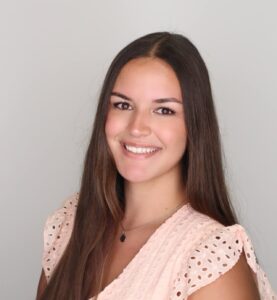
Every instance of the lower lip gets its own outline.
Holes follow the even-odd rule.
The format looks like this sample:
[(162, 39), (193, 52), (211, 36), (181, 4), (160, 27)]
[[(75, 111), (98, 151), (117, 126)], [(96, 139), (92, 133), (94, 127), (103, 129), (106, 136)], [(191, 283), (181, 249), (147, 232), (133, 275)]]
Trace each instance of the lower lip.
[(128, 151), (123, 144), (121, 144), (123, 151), (123, 152), (127, 157), (139, 159), (143, 159), (148, 158), (153, 156), (159, 152), (160, 152), (160, 149), (157, 150), (153, 152), (147, 153), (142, 153), (136, 154)]

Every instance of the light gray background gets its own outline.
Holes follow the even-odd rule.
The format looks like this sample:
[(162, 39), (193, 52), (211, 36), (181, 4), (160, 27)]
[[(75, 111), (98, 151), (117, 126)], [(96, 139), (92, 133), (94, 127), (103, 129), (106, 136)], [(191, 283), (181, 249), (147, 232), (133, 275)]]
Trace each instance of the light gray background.
[(42, 239), (43, 226), (47, 215), (59, 207), (65, 198), (78, 190), (84, 155), (91, 129), (97, 99), (104, 75), (111, 60), (119, 50), (133, 39), (150, 32), (164, 30), (176, 31), (189, 37), (198, 48), (207, 64), (210, 73), (226, 157), (226, 174), (241, 221), (250, 234), (262, 266), (268, 275), (273, 286), (277, 290), (276, 226), (276, 195), (277, 161), (276, 122), (277, 104), (276, 100), (277, 38), (276, 1), (231, 0), (135, 1), (75, 1), (65, 0), (31, 1), (9, 0), (0, 4), (0, 127), (1, 141), (0, 154), (1, 212), (0, 299), (34, 299), (39, 274), (41, 269)]

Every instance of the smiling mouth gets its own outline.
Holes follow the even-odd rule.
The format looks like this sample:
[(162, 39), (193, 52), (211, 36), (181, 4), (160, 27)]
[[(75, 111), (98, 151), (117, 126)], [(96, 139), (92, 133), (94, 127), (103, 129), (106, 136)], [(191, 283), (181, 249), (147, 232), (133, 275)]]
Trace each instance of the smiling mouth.
[(160, 150), (162, 148), (154, 147), (140, 147), (132, 146), (124, 143), (122, 144), (125, 149), (129, 152), (135, 154), (148, 154), (156, 152)]

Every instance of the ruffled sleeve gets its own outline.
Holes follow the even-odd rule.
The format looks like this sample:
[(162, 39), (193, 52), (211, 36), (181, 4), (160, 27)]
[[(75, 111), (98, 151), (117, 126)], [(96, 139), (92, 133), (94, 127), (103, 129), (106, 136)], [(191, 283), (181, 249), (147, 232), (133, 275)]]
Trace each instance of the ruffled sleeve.
[(269, 300), (277, 299), (264, 272), (258, 264), (252, 243), (245, 230), (240, 224), (229, 226), (218, 229), (213, 232), (193, 250), (188, 260), (187, 270), (184, 276), (186, 283), (187, 296), (191, 294), (200, 288), (212, 282), (228, 271), (237, 263), (242, 252), (244, 252), (248, 263), (255, 275), (261, 299), (264, 300)]
[(42, 260), (42, 265), (47, 281), (49, 281), (50, 277), (59, 261), (67, 245), (70, 238), (73, 226), (73, 223), (77, 205), (78, 197), (78, 193), (67, 198), (64, 202), (63, 206), (47, 218), (44, 228), (44, 246)]

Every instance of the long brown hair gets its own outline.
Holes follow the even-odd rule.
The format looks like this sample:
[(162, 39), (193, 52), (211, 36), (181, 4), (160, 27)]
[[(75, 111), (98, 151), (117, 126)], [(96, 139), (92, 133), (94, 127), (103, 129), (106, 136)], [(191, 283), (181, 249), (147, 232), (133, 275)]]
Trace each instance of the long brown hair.
[(142, 37), (134, 41), (121, 50), (111, 64), (104, 81), (100, 96), (91, 137), (84, 163), (84, 168), (79, 195), (79, 200), (73, 230), (70, 241), (45, 290), (41, 300), (87, 300), (91, 295), (92, 289), (97, 295), (101, 289), (100, 276), (103, 265), (104, 255), (111, 242), (117, 226), (124, 215), (124, 182), (117, 170), (106, 140), (105, 131), (105, 125), (111, 93), (117, 77), (122, 68), (128, 61), (140, 57), (157, 57), (168, 63), (175, 72), (181, 86), (188, 139), (186, 151), (182, 159), (182, 174), (187, 196), (191, 205), (194, 209), (215, 219), (226, 226), (237, 223), (236, 216), (230, 203), (225, 181), (222, 163), (222, 157), (218, 124), (213, 101), (208, 71), (202, 58), (195, 46), (184, 36), (167, 32), (157, 32)]

